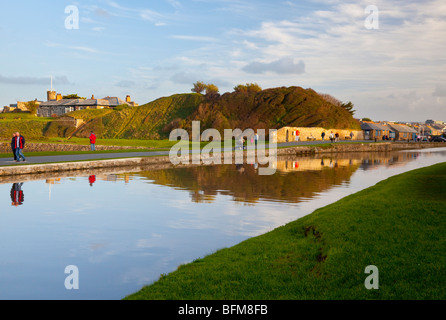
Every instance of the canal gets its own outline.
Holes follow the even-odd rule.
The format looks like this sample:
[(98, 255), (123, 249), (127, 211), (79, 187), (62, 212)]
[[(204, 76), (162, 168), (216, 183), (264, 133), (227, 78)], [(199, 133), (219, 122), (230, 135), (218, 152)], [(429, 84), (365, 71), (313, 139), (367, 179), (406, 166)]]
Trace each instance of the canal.
[[(260, 176), (255, 165), (234, 166), (230, 165), (158, 169), (144, 168), (113, 169), (44, 176), (0, 177), (0, 299), (120, 299), (157, 280), (161, 274), (172, 272), (180, 265), (205, 256), (225, 247), (229, 247), (309, 214), (315, 210), (368, 187), (396, 174), (446, 161), (446, 148), (388, 153), (347, 153), (321, 157), (315, 156), (279, 159), (274, 176)], [(67, 266), (75, 266), (77, 272), (66, 271)], [(66, 285), (71, 284), (78, 283), (78, 289)]]

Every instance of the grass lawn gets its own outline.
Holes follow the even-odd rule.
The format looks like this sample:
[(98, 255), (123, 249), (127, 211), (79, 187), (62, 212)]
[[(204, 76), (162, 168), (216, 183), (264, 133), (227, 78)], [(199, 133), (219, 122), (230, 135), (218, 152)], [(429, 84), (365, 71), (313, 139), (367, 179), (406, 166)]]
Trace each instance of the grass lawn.
[[(437, 299), (442, 300), (446, 298), (446, 244), (445, 240), (446, 228), (446, 162), (395, 176), (381, 182), (374, 186), (345, 198), (266, 234), (249, 239), (233, 247), (220, 250), (210, 255), (181, 266), (173, 273), (161, 276), (159, 280), (124, 299), (168, 300), (287, 300), (314, 299), (318, 300), (361, 299), (381, 299), (385, 300), (404, 299)], [(368, 265), (375, 265), (379, 271), (379, 289), (366, 290), (364, 283), (367, 277), (365, 270)]]

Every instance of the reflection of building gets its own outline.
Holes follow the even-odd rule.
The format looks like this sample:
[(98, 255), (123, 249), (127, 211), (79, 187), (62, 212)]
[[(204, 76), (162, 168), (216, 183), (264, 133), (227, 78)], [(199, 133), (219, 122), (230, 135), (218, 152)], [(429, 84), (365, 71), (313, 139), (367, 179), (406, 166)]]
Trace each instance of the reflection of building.
[(306, 171), (316, 171), (321, 170), (325, 168), (332, 167), (343, 167), (355, 165), (360, 165), (363, 160), (357, 159), (339, 159), (331, 157), (326, 158), (311, 159), (305, 158), (297, 158), (294, 160), (277, 160), (277, 170), (281, 172)]
[(55, 184), (60, 184), (61, 179), (59, 178), (54, 178), (50, 179), (46, 179), (45, 183), (49, 185), (49, 200), (51, 200), (51, 186)]

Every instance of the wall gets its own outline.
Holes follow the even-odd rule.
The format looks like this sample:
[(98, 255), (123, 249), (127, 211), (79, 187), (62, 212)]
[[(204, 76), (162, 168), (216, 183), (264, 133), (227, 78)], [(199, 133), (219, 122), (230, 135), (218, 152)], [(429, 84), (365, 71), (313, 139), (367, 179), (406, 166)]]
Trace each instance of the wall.
[(326, 133), (325, 140), (329, 140), (329, 136), (331, 132), (335, 133), (339, 133), (340, 137), (340, 140), (348, 140), (345, 138), (350, 138), (350, 132), (353, 132), (354, 134), (353, 140), (363, 140), (363, 130), (356, 130), (334, 129), (327, 129), (316, 127), (309, 128), (305, 127), (285, 127), (277, 130), (277, 143), (281, 143), (286, 142), (287, 130), (289, 133), (289, 142), (294, 141), (295, 137), (292, 134), (293, 131), (300, 130), (300, 141), (309, 141), (308, 137), (312, 136), (318, 140), (322, 140), (321, 134), (324, 132)]
[[(25, 146), (24, 153), (29, 152), (58, 152), (67, 151), (90, 151), (90, 145), (81, 145), (49, 144), (45, 144), (27, 143)], [(96, 151), (105, 150), (133, 150), (138, 149), (145, 150), (148, 148), (131, 147), (109, 146), (96, 145)], [(0, 145), (0, 153), (12, 153), (10, 143), (2, 142)]]

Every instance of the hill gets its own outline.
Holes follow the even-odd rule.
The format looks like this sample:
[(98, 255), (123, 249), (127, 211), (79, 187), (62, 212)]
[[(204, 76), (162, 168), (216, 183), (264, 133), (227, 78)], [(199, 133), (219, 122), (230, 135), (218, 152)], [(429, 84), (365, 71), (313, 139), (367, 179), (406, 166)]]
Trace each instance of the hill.
[(239, 92), (227, 93), (213, 100), (204, 102), (186, 121), (186, 130), (193, 120), (201, 120), (203, 128), (214, 128), (221, 131), (226, 128), (278, 129), (285, 126), (300, 127), (317, 127), (343, 129), (360, 129), (360, 125), (347, 110), (328, 101), (315, 91), (311, 89), (304, 89), (300, 87), (283, 87), (268, 89), (258, 92)]
[(359, 124), (348, 110), (325, 99), (314, 90), (297, 87), (282, 87), (269, 89), (258, 92), (235, 92), (209, 96), (194, 93), (188, 94), (180, 94), (161, 98), (147, 104), (137, 107), (120, 106), (113, 110), (86, 110), (69, 113), (73, 117), (83, 119), (87, 123), (77, 130), (62, 121), (55, 121), (48, 126), (45, 131), (45, 136), (68, 136), (87, 137), (92, 129), (101, 138), (144, 139), (159, 139), (168, 138), (169, 134), (173, 129), (180, 128), (190, 130), (192, 121), (201, 121), (201, 129), (214, 128), (223, 133), (223, 129), (234, 128), (239, 128), (243, 130), (247, 128), (258, 129), (277, 129), (284, 126), (305, 127), (318, 127), (344, 129), (360, 129)]

